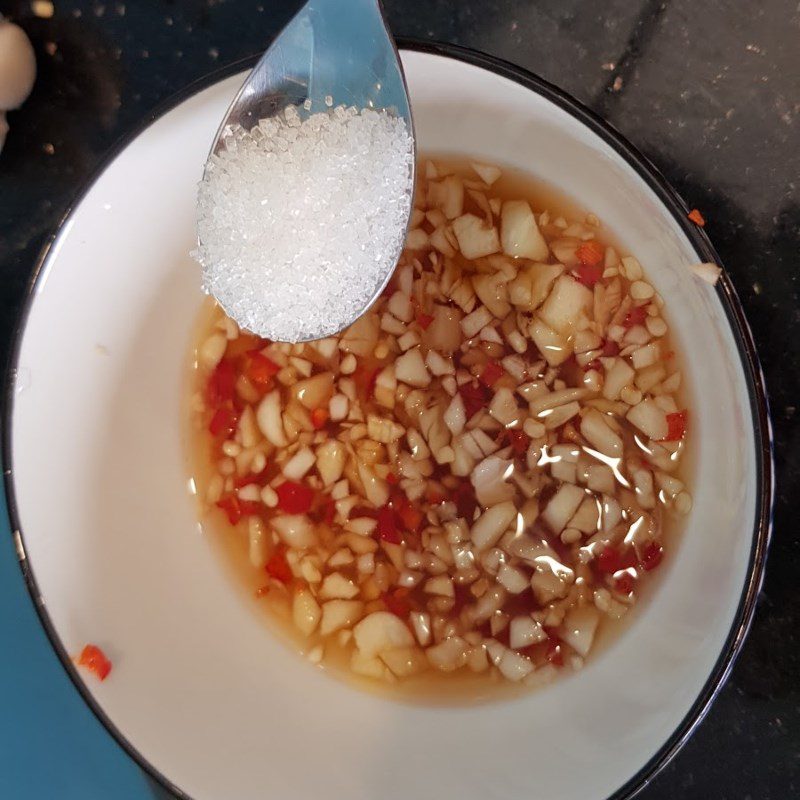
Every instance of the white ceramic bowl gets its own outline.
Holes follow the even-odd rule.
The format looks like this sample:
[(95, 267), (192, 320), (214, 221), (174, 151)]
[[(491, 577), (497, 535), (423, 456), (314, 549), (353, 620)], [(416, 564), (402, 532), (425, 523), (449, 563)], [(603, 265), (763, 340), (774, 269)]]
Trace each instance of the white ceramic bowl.
[[(81, 694), (130, 754), (179, 794), (199, 800), (264, 798), (405, 800), (409, 797), (515, 798), (525, 796), (564, 800), (628, 796), (668, 760), (703, 714), (732, 663), (750, 620), (767, 544), (771, 495), (769, 433), (764, 392), (752, 343), (728, 279), (714, 289), (690, 277), (686, 264), (715, 259), (707, 240), (684, 219), (686, 209), (642, 157), (590, 113), (544, 82), (501, 63), (465, 51), (416, 47), (403, 53), (421, 150), (462, 153), (523, 168), (559, 187), (596, 213), (640, 260), (663, 297), (687, 361), (697, 462), (695, 503), (681, 547), (668, 556), (663, 584), (623, 637), (576, 676), (517, 699), (468, 707), (415, 707), (361, 692), (310, 666), (265, 630), (199, 530), (189, 494), (180, 409), (192, 326), (201, 300), (198, 270), (192, 261), (195, 186), (218, 122), (244, 76), (239, 73), (199, 90), (149, 125), (117, 153), (66, 219), (35, 277), (11, 380), (5, 450), (8, 495), (23, 568), (52, 641)], [(114, 672), (104, 684), (75, 669), (67, 657), (87, 642), (99, 643), (114, 661)]]

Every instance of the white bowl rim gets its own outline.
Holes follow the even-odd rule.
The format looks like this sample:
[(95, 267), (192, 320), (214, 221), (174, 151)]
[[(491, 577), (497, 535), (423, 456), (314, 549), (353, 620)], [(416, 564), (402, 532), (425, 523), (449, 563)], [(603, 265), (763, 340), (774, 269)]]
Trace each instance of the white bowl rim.
[[(733, 284), (724, 268), (715, 289), (725, 312), (740, 357), (750, 403), (756, 459), (756, 495), (758, 499), (747, 574), (734, 619), (722, 650), (698, 696), (679, 725), (645, 765), (606, 800), (629, 800), (647, 785), (674, 758), (704, 718), (725, 683), (750, 629), (763, 580), (768, 548), (772, 532), (775, 483), (773, 435), (766, 384), (751, 331)], [(113, 723), (88, 692), (47, 611), (26, 552), (16, 503), (10, 425), (14, 408), (14, 381), (27, 322), (38, 289), (76, 210), (97, 180), (128, 145), (162, 116), (197, 93), (226, 78), (253, 67), (261, 54), (245, 57), (197, 79), (161, 103), (138, 126), (115, 143), (69, 205), (40, 254), (27, 287), (24, 304), (12, 332), (12, 347), (6, 371), (0, 418), (2, 425), (0, 448), (8, 519), (24, 581), (47, 637), (70, 680), (100, 723), (143, 771), (180, 800), (193, 799), (154, 767)], [(562, 109), (603, 140), (640, 176), (679, 226), (703, 261), (724, 266), (705, 232), (688, 219), (689, 207), (655, 165), (606, 121), (563, 90), (527, 70), (490, 54), (448, 43), (426, 41), (398, 37), (397, 49), (436, 55), (464, 62), (520, 84)]]

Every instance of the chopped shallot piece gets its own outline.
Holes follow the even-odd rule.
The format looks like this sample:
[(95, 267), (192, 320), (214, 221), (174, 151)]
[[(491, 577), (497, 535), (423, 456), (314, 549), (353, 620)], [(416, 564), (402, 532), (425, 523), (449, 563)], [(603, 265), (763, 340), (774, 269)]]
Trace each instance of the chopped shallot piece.
[(464, 257), (470, 259), (480, 258), (500, 251), (500, 242), (496, 228), (487, 226), (481, 218), (469, 213), (455, 219), (453, 223), (453, 229), (461, 252)]
[(504, 252), (512, 257), (526, 258), (536, 261), (542, 261), (546, 259), (548, 254), (548, 246), (538, 227), (537, 223), (529, 204), (525, 200), (505, 201), (502, 207), (501, 224), (502, 247)]

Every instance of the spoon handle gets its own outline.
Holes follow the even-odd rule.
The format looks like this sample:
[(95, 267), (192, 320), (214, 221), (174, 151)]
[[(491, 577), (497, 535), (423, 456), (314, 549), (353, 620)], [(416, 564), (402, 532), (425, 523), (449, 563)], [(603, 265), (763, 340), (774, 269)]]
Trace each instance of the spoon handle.
[[(402, 116), (406, 114), (406, 100), (401, 78), (398, 82), (396, 52), (393, 39), (387, 28), (380, 0), (309, 0), (290, 24), (298, 27), (297, 35), (285, 43), (283, 35), (276, 44), (284, 51), (285, 64), (295, 62), (298, 73), (305, 66), (304, 74), (308, 97), (315, 111), (325, 109), (328, 97), (336, 104), (355, 105), (361, 107), (396, 108)], [(300, 50), (289, 54), (287, 48), (297, 46), (300, 39)]]

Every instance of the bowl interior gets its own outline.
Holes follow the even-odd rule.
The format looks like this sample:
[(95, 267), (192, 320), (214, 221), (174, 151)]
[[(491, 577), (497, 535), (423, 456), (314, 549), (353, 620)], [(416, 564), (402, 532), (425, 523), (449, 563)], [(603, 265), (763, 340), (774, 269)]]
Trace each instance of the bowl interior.
[(682, 543), (669, 557), (662, 585), (624, 635), (576, 676), (511, 701), (468, 707), (415, 707), (367, 694), (327, 677), (267, 633), (197, 525), (190, 495), (181, 413), (191, 333), (201, 301), (198, 269), (187, 255), (193, 245), (195, 189), (214, 131), (244, 75), (236, 75), (198, 93), (152, 124), (112, 162), (82, 200), (51, 250), (35, 291), (20, 350), (11, 431), (13, 486), (26, 555), (56, 635), (69, 654), (90, 641), (102, 645), (115, 664), (111, 678), (102, 684), (86, 676), (85, 691), (143, 759), (192, 798), (336, 798), (429, 796), (516, 797), (534, 790), (538, 797), (607, 797), (637, 773), (673, 733), (695, 702), (723, 649), (749, 576), (757, 498), (757, 457), (747, 381), (724, 306), (713, 289), (691, 278), (686, 265), (701, 260), (679, 226), (646, 183), (617, 151), (557, 103), (508, 79), (460, 61), (408, 50), (403, 53), (421, 151), (464, 154), (521, 168), (561, 189), (599, 217), (640, 261), (667, 303), (668, 315), (687, 360), (695, 451), (695, 504)]

